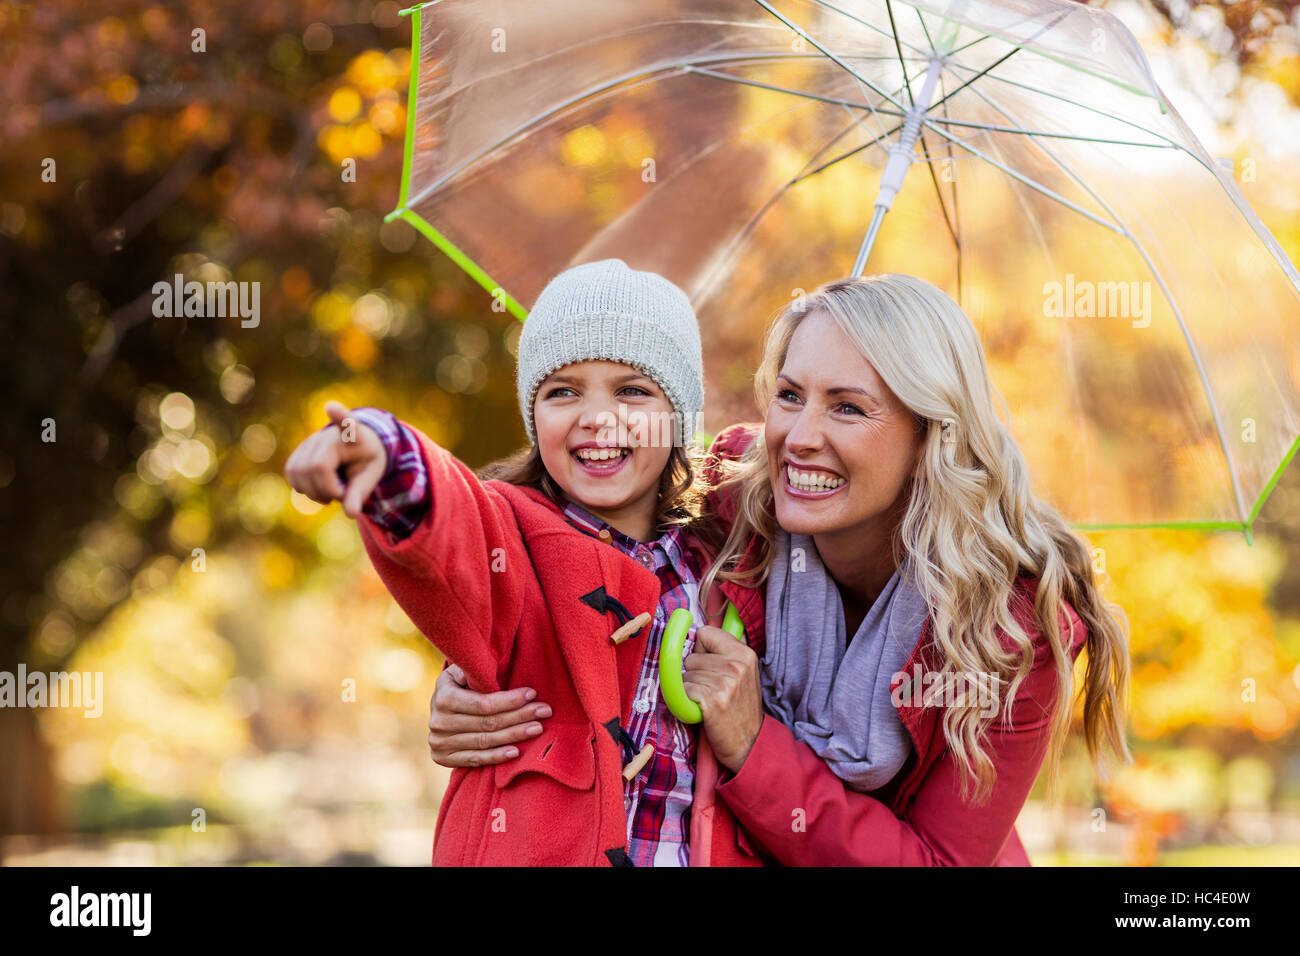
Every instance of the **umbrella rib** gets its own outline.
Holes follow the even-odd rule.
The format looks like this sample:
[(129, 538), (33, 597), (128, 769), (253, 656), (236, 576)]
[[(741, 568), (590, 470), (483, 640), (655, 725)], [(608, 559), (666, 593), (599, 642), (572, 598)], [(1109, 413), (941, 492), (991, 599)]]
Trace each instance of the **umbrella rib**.
[[(1001, 27), (1001, 33), (991, 34), (986, 34), (977, 37), (969, 43), (964, 43), (948, 55), (950, 56), (956, 56), (960, 53), (967, 51), (977, 43), (982, 43), (986, 40), (1002, 40), (1002, 43), (1009, 43), (1015, 46), (1022, 46), (1022, 44), (1009, 39), (1001, 35), (1007, 31), (1012, 30), (1041, 16), (1041, 13), (1031, 13), (1030, 16), (1024, 17), (1009, 26)], [(1029, 40), (1035, 40), (1043, 31), (1055, 26), (1069, 15), (1069, 11), (1058, 17), (1033, 36)]]
[[(814, 46), (828, 58), (869, 88), (901, 110), (905, 110), (904, 105), (871, 82), (847, 64), (844, 59), (829, 50), (821, 43), (792, 21), (774, 9), (767, 0), (753, 0), (779, 20)], [(928, 56), (927, 51), (918, 51), (924, 56)]]
[[(844, 153), (808, 172), (799, 175), (786, 185), (792, 186), (815, 175), (819, 174), (834, 165), (870, 147), (877, 145), (886, 138), (902, 129), (901, 123), (887, 131), (883, 131), (881, 135)], [(855, 119), (854, 125), (861, 126), (860, 121)]]
[(686, 66), (684, 69), (689, 72), (742, 85), (754, 87), (836, 105), (855, 108), (900, 117), (905, 115), (902, 111), (883, 108), (878, 109), (867, 103), (860, 103), (843, 98), (803, 91), (707, 69)]
[[(1130, 145), (1157, 148), (1178, 148), (1175, 144), (1169, 141), (1164, 144), (1116, 140), (1103, 138), (1043, 131), (1032, 131), (1014, 127), (1002, 127), (989, 124), (983, 124), (972, 121), (954, 120), (946, 117), (941, 119), (930, 117), (937, 122), (944, 122), (951, 125), (1027, 135), (1038, 135), (1064, 139), (1106, 143), (1118, 145)], [(961, 85), (931, 105), (930, 110), (942, 105), (982, 77), (991, 75), (991, 71), (1016, 53), (1020, 51), (1023, 47), (1016, 47), (966, 80), (961, 81)], [(1043, 26), (1044, 31), (1064, 19), (1064, 14), (1051, 23)], [(954, 64), (968, 70), (975, 68)], [(787, 91), (800, 95), (795, 91)], [(910, 86), (908, 92), (910, 98)], [(885, 110), (881, 112), (890, 112)]]
[[(815, 4), (838, 14), (883, 36), (890, 37), (888, 33), (875, 25), (825, 0), (810, 0)], [(931, 49), (926, 51), (906, 41), (900, 41), (911, 50), (925, 57), (929, 57), (935, 53), (933, 40), (930, 35), (919, 8), (909, 3), (912, 8), (916, 13)], [(953, 56), (989, 39), (998, 39), (1005, 43), (1020, 46), (1014, 40), (1008, 39), (998, 34), (986, 33), (951, 51), (948, 56)], [(1011, 29), (1033, 20), (1041, 14), (1030, 14), (1005, 29)], [(1040, 34), (1073, 12), (1067, 9), (1062, 15), (1039, 31)], [(938, 15), (960, 25), (973, 29), (963, 22), (940, 14)], [(900, 40), (896, 29), (893, 38)], [(909, 0), (903, 0), (906, 4)]]
[[(843, 153), (826, 163), (808, 172), (800, 174), (793, 179), (786, 185), (791, 186), (820, 173), (832, 166), (862, 151), (878, 144), (903, 128), (904, 124), (900, 123), (888, 130), (882, 130), (881, 135), (873, 138), (867, 142)], [(861, 126), (861, 120), (855, 117), (854, 122), (814, 155), (818, 155), (835, 142), (856, 125)]]
[[(1025, 48), (1023, 44), (1015, 44), (1012, 49), (984, 67), (950, 93), (946, 94), (944, 98), (930, 107), (936, 106), (959, 93), (968, 86), (990, 73), (997, 67)], [(1055, 26), (1069, 15), (1074, 10), (1067, 10), (1050, 23), (1046, 24), (1036, 33), (1025, 41), (1025, 43), (1031, 42), (1043, 33)]]
[[(1233, 464), (1221, 418), (1200, 354), (1176, 302), (1162, 275), (1143, 245), (1101, 195), (1066, 163), (1044, 144), (1038, 142), (1039, 149), (1098, 203), (1123, 228), (1121, 234), (1132, 243), (1153, 275), (1172, 311), (1191, 355), (1209, 407), (1224, 458), (1238, 511), (1243, 524), (1247, 523), (1246, 510), (1243, 496)], [(988, 105), (1010, 120), (1007, 111), (981, 91), (977, 91)]]
[[(1076, 70), (1101, 81), (1117, 86), (1134, 95), (1152, 98), (1162, 103), (1160, 93), (1133, 86), (1120, 79), (1098, 73), (1074, 62), (1062, 55), (1050, 53), (1036, 49), (1032, 49), (1037, 55), (1070, 69)], [(1076, 8), (1069, 8), (1053, 21), (1045, 25), (1034, 35), (1024, 40), (1018, 40), (1005, 37), (998, 33), (990, 33), (952, 52), (956, 53), (968, 49), (981, 40), (992, 37), (1021, 48), (1061, 21), (1073, 14)], [(1008, 30), (1034, 19), (1038, 14), (1031, 15), (1002, 30)], [(1154, 88), (1156, 83), (1147, 68), (1147, 78)]]
[[(871, 111), (882, 131), (887, 136), (877, 114), (882, 113), (886, 115), (901, 117), (906, 116), (903, 112), (882, 107), (878, 108), (868, 102), (862, 103), (851, 101), (845, 98), (807, 92), (717, 71), (687, 66), (686, 71), (734, 83), (764, 89), (845, 107)], [(904, 67), (904, 86), (900, 87), (900, 91), (908, 86), (910, 80)], [(897, 131), (902, 126), (896, 126), (890, 133)]]
[[(1169, 143), (1171, 147), (1185, 151), (1194, 156), (1181, 145), (1162, 133), (1132, 121), (1058, 94), (1039, 89), (1009, 78), (994, 74), (988, 74), (989, 78), (1052, 99), (1069, 104), (1134, 128), (1142, 132), (1156, 137)], [(974, 72), (976, 68), (950, 61), (945, 65), (950, 69)], [(1205, 166), (1199, 157), (1194, 157)]]
[[(874, 136), (867, 142), (843, 155), (823, 165), (807, 175), (813, 175), (820, 172), (841, 160), (888, 139), (888, 137), (904, 128), (906, 120), (895, 125), (891, 129), (886, 130), (878, 115), (873, 111), (873, 118), (879, 131), (879, 136)], [(848, 105), (844, 105), (845, 110), (853, 121), (854, 125), (861, 127), (867, 136), (872, 136), (871, 131), (867, 129), (863, 118), (854, 114)], [(904, 74), (904, 84), (908, 81), (906, 74)], [(900, 115), (892, 112), (888, 115)]]
[[(1021, 190), (1013, 190), (1018, 203), (1024, 212), (1025, 217), (1032, 227), (1049, 268), (1053, 273), (1057, 272), (1055, 260), (1037, 217), (1031, 214)], [(1077, 365), (1072, 333), (1067, 325), (1063, 330), (1064, 348), (1071, 384), (1077, 381), (1076, 365)], [(1086, 417), (1077, 388), (1072, 387), (1071, 390), (1075, 414), (1083, 421)], [(995, 104), (990, 102), (989, 105), (1011, 121), (1009, 116)], [(1085, 466), (1092, 460), (1085, 449)], [(999, 147), (999, 155), (1004, 156)]]
[[(689, 66), (683, 67), (686, 71), (740, 85), (745, 85), (845, 107), (878, 112), (897, 117), (905, 117), (903, 112), (884, 108), (876, 109), (869, 104), (852, 101), (845, 98), (808, 92), (794, 89), (713, 70)], [(911, 81), (904, 73), (905, 83)]]
[(915, 105), (915, 99), (911, 91), (907, 73), (907, 68), (903, 56), (898, 30), (895, 22), (892, 4), (892, 0), (886, 0), (886, 7), (890, 23), (893, 39), (904, 81), (903, 87), (907, 94), (909, 105)]
[[(961, 229), (960, 210), (958, 199), (957, 177), (954, 170), (954, 175), (951, 182), (952, 192), (953, 215), (955, 230), (960, 238)], [(957, 252), (957, 288), (959, 299), (963, 297), (964, 254), (959, 241)], [(950, 167), (955, 160), (951, 143), (944, 143)], [(945, 101), (940, 101), (946, 118), (949, 107)], [(941, 94), (944, 87), (944, 78), (941, 72), (939, 79)]]
[(1067, 140), (1149, 148), (1172, 149), (1181, 148), (1174, 144), (1121, 140), (1029, 129), (945, 118), (930, 117), (933, 121), (952, 126), (1036, 137), (1042, 137)]
[[(859, 117), (853, 116), (852, 121), (837, 133), (812, 155), (802, 168), (806, 170), (818, 157), (856, 128), (861, 128), (862, 124)], [(782, 189), (788, 188), (807, 178), (825, 169), (827, 165), (817, 167), (812, 172), (796, 174)], [(891, 130), (885, 132), (881, 135), (873, 138), (858, 149), (866, 148), (879, 143), (902, 128), (902, 124), (898, 124)]]
[(959, 53), (963, 52), (986, 40), (995, 38), (1005, 42), (1009, 42), (1002, 37), (994, 34), (984, 34), (971, 41), (956, 48), (951, 52), (950, 56), (954, 56)]
[[(812, 175), (820, 172), (842, 159), (847, 158), (848, 155), (852, 155), (872, 145), (876, 145), (882, 140), (886, 139), (891, 135), (904, 127), (905, 123), (896, 125), (891, 130), (886, 130), (873, 109), (873, 118), (876, 119), (877, 125), (880, 129), (880, 137), (874, 139), (863, 145), (858, 147), (846, 154), (822, 166), (808, 175)], [(911, 97), (910, 84), (915, 77), (909, 77), (904, 64), (902, 71), (903, 83), (899, 90), (906, 88), (908, 92), (909, 100)], [(865, 125), (860, 118), (854, 116), (848, 104), (844, 104), (844, 108), (854, 120), (857, 125), (862, 126), (868, 136), (871, 132), (865, 129)], [(905, 114), (899, 114), (881, 110), (891, 115), (900, 115), (905, 117)], [(927, 62), (925, 72), (931, 68)], [(917, 71), (919, 76), (922, 71)]]
[[(933, 104), (930, 109), (944, 104), (980, 79), (987, 76), (997, 79), (1003, 79), (990, 71), (1005, 62), (1012, 56), (1025, 47), (1017, 46), (1006, 54), (986, 66), (967, 79), (961, 80), (961, 85), (945, 95)], [(946, 117), (941, 121), (934, 117), (928, 117), (937, 121), (960, 126), (987, 129), (1004, 132), (1031, 134), (1027, 131), (1017, 128), (994, 127), (988, 124), (982, 124), (971, 121), (952, 120)], [(1056, 138), (1073, 139), (1111, 143), (1121, 145), (1131, 145), (1154, 146), (1159, 145), (1119, 141), (1065, 134), (1050, 133), (1042, 130), (1036, 135), (1051, 136)], [(1041, 33), (1060, 22), (1067, 14), (1063, 14), (1051, 23), (1044, 26), (1038, 33)], [(950, 59), (945, 59), (945, 66), (959, 66), (963, 69), (970, 70), (975, 68), (953, 63)]]
[[(799, 60), (824, 60), (825, 56), (821, 52), (813, 53), (796, 53), (792, 52), (770, 53), (742, 52), (665, 64), (643, 72), (648, 75), (661, 71), (692, 64), (718, 64)], [(509, 70), (476, 78), (452, 90), (441, 94), (430, 101), (430, 106), (436, 106), (452, 96), (457, 95), (487, 79), (495, 78), (532, 65), (533, 61), (514, 67)], [(871, 61), (880, 60), (894, 60), (894, 55), (846, 54), (842, 58), (850, 61), (863, 60)], [(915, 61), (926, 62), (924, 58), (918, 56), (909, 58)], [(642, 74), (627, 74), (634, 77)]]
[[(927, 162), (926, 165), (930, 173), (943, 218), (952, 239), (960, 262), (961, 246), (954, 226), (949, 216), (933, 163)], [(928, 149), (923, 132), (919, 134), (923, 151)]]
[(928, 58), (934, 53), (932, 42), (930, 50), (925, 50), (900, 38), (895, 30), (892, 35), (883, 29), (825, 0), (810, 0), (816, 5), (834, 12), (877, 33), (885, 38), (892, 38), (923, 58)]
[[(755, 212), (728, 244), (727, 249), (718, 258), (715, 266), (697, 291), (701, 293), (706, 292), (713, 282), (712, 278), (725, 263), (729, 261), (735, 250), (752, 232), (770, 208), (794, 186), (800, 182), (820, 172), (844, 157), (842, 156), (831, 162), (815, 169), (810, 172), (797, 174), (775, 191)], [(814, 153), (804, 165), (805, 170), (822, 154), (851, 131), (861, 127), (861, 121), (856, 116), (853, 121), (833, 136)], [(902, 127), (901, 123), (893, 129), (883, 133), (871, 141), (857, 148), (853, 152), (875, 145)]]
[[(1025, 218), (1030, 224), (1050, 269), (1056, 273), (1055, 261), (1037, 216), (1033, 216), (1023, 191), (1012, 188), (1012, 190)], [(1006, 155), (997, 141), (993, 141), (990, 145), (990, 149), (996, 152), (999, 160), (1005, 163), (1007, 162)]]
[[(713, 70), (689, 66), (683, 68), (689, 72), (737, 84), (749, 86), (855, 109), (872, 111), (892, 116), (905, 116), (902, 112), (886, 108), (877, 108), (843, 98), (797, 90)], [(1027, 129), (953, 119), (948, 117), (930, 116), (934, 122), (955, 126), (997, 132), (1071, 140), (1153, 148), (1178, 148), (1172, 144), (1116, 140), (1063, 133)], [(972, 78), (933, 105), (938, 106), (973, 82)]]
[[(937, 106), (943, 106), (950, 99), (968, 86), (974, 83), (1021, 50), (1022, 46), (1015, 46), (1014, 48), (984, 68), (974, 76), (964, 82), (950, 93), (946, 93), (940, 100), (926, 107), (927, 111)], [(883, 214), (882, 210), (878, 207), (876, 216), (873, 220), (872, 226), (867, 238), (864, 243), (863, 249), (869, 248), (872, 243), (875, 232), (879, 225), (880, 219)], [(832, 165), (836, 162), (854, 154), (864, 148), (867, 147), (864, 145), (848, 152), (837, 159), (832, 161), (809, 175), (815, 174)], [(1058, 17), (1050, 24), (1045, 25), (1039, 32), (1040, 34), (1061, 21), (1069, 13), (1067, 12)], [(909, 100), (913, 99), (912, 98), (905, 65), (903, 65), (904, 86), (907, 88)], [(886, 0), (890, 10), (891, 25), (894, 25), (891, 0)], [(958, 251), (958, 257), (960, 263), (960, 245), (954, 233), (953, 239)], [(944, 212), (945, 223), (949, 226), (950, 234), (952, 231), (952, 227), (948, 220), (947, 213), (945, 207)], [(931, 175), (938, 190), (937, 180), (931, 166)], [(900, 48), (898, 53), (901, 65), (902, 63), (902, 54)], [(922, 140), (922, 146), (923, 150), (927, 150), (926, 144)], [(942, 208), (943, 202), (941, 192), (939, 196)], [(895, 38), (897, 38), (897, 31), (895, 26), (894, 28)], [(921, 116), (922, 121), (924, 121), (925, 112)], [(837, 8), (831, 7), (841, 13)], [(945, 105), (945, 114), (947, 113), (947, 109)], [(924, 22), (922, 19), (922, 24), (924, 28)], [(926, 31), (927, 36), (928, 38), (928, 29)], [(875, 111), (873, 107), (873, 115)]]
[(935, 125), (927, 119), (922, 119), (923, 124), (954, 144), (1002, 171), (1014, 179), (1069, 208), (1090, 220), (1123, 236), (1124, 230), (1085, 209), (1046, 186), (1016, 171)]
[[(699, 162), (750, 129), (760, 126), (775, 119), (777, 115), (782, 115), (804, 107), (800, 105), (793, 105), (781, 113), (766, 117), (735, 133), (728, 139), (711, 142), (708, 147), (693, 155), (684, 163), (676, 167), (672, 175), (658, 183), (660, 189), (683, 174)], [(597, 234), (587, 241), (585, 248), (589, 246), (622, 220), (636, 206), (630, 206), (611, 221), (603, 225)], [(843, 135), (846, 130), (840, 132), (817, 152), (822, 152)], [(769, 203), (782, 193), (778, 190)]]
[[(963, 253), (960, 241), (960, 220), (957, 196), (957, 178), (954, 174), (952, 181), (952, 193), (953, 213), (950, 219), (926, 141), (923, 130), (919, 130), (918, 134), (921, 142), (921, 155), (925, 157), (944, 219), (954, 243), (956, 255), (957, 290), (959, 303), (962, 296), (962, 263)], [(946, 102), (948, 97), (944, 95), (938, 100), (936, 105), (942, 105), (946, 117), (948, 110)], [(951, 143), (945, 143), (949, 163), (953, 162)], [(939, 77), (940, 93), (944, 92), (944, 79), (941, 72)], [(922, 26), (924, 30), (924, 22), (922, 18)], [(929, 34), (926, 29), (927, 39)]]
[(912, 8), (916, 14), (922, 30), (926, 38), (926, 40), (931, 50), (934, 50), (934, 42), (922, 15), (921, 10), (917, 7), (913, 6)]

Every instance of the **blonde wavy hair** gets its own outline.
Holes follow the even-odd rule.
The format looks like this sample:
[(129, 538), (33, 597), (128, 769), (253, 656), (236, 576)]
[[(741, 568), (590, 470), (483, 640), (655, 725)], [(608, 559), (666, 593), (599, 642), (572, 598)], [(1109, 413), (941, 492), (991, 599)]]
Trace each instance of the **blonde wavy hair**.
[[(1099, 776), (1105, 778), (1104, 753), (1130, 760), (1123, 727), (1128, 678), (1128, 639), (1120, 608), (1102, 599), (1086, 545), (1054, 508), (1033, 496), (1022, 451), (995, 413), (984, 354), (975, 329), (960, 307), (940, 289), (913, 276), (887, 274), (829, 282), (785, 309), (770, 328), (754, 385), (760, 409), (769, 405), (795, 329), (808, 316), (819, 311), (830, 316), (918, 421), (923, 445), (906, 510), (892, 541), (896, 562), (907, 561), (930, 608), (933, 637), (945, 681), (971, 674), (995, 674), (997, 688), (1005, 688), (1003, 719), (1009, 717), (1016, 692), (1032, 667), (1033, 642), (1013, 616), (1011, 604), (1018, 575), (1039, 578), (1033, 615), (1050, 648), (1058, 678), (1058, 695), (1051, 722), (1048, 797), (1053, 798), (1058, 766), (1071, 723), (1073, 671), (1067, 634), (1059, 624), (1067, 600), (1087, 627), (1083, 720), (1088, 753)], [(702, 585), (705, 595), (718, 578), (757, 586), (766, 580), (772, 557), (775, 523), (766, 448), (761, 433), (740, 460), (723, 463), (719, 491), (733, 485), (737, 514)], [(982, 803), (990, 798), (997, 772), (983, 743), (995, 719), (969, 694), (944, 709), (942, 732), (962, 771), (962, 799)], [(997, 631), (1009, 635), (1015, 651), (1004, 650)], [(757, 555), (746, 553), (757, 535)]]

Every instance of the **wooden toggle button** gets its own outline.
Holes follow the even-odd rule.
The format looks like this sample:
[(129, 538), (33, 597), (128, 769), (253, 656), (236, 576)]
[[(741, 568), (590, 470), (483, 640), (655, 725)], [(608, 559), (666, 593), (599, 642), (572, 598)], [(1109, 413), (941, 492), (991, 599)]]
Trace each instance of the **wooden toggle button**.
[(647, 612), (643, 612), (627, 622), (610, 635), (611, 644), (617, 645), (630, 638), (651, 621), (651, 615)]
[(654, 751), (653, 743), (646, 743), (634, 759), (624, 766), (622, 774), (625, 781), (629, 781), (639, 773), (651, 757)]

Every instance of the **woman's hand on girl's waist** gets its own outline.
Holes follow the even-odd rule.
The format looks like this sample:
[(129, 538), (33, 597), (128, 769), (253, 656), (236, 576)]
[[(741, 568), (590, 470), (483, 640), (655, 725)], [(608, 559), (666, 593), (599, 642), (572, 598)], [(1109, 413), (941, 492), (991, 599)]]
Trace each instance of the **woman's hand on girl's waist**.
[(519, 750), (511, 744), (537, 736), (543, 729), (540, 720), (552, 716), (552, 707), (535, 699), (536, 691), (525, 687), (484, 694), (468, 689), (464, 671), (451, 663), (438, 678), (430, 703), (429, 746), (432, 760), (441, 766), (455, 768), (481, 767), (506, 762), (519, 756)]

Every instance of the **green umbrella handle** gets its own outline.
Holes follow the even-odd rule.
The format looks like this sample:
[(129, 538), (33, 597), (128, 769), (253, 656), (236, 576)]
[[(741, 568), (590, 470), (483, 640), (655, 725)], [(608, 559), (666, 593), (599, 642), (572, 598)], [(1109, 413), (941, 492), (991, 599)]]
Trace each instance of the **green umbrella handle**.
[[(686, 695), (683, 677), (683, 658), (686, 638), (693, 621), (690, 611), (685, 608), (679, 608), (670, 615), (662, 640), (659, 661), (661, 692), (670, 711), (683, 722), (693, 724), (702, 721), (702, 713), (698, 704)], [(744, 628), (735, 606), (728, 601), (722, 627), (740, 641), (744, 641)]]

